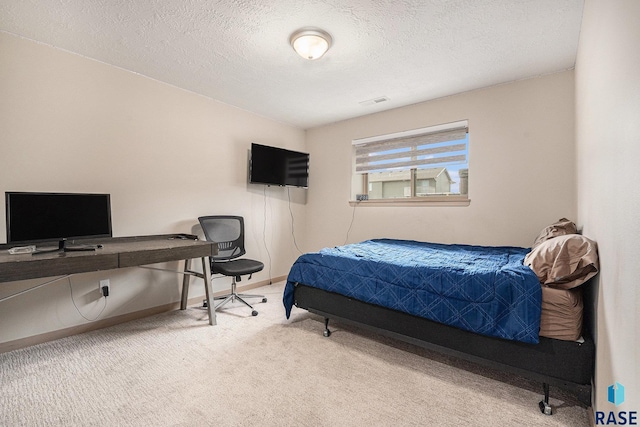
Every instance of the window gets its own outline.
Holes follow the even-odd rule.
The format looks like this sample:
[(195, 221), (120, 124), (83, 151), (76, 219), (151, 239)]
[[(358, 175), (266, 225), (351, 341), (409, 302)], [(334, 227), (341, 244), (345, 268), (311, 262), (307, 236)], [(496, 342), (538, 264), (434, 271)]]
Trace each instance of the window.
[(365, 138), (352, 141), (354, 149), (353, 161), (352, 200), (423, 201), (439, 200), (463, 201), (468, 200), (468, 149), (469, 145), (467, 120), (453, 123), (380, 136)]

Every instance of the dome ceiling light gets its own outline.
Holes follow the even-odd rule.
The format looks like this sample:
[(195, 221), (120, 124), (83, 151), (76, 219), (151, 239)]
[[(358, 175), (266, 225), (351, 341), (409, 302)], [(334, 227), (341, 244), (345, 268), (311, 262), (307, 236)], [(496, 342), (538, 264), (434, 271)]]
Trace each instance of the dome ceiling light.
[(320, 29), (314, 28), (302, 28), (293, 33), (290, 38), (290, 43), (295, 51), (302, 57), (309, 60), (314, 60), (323, 56), (331, 46), (332, 42), (331, 36), (326, 32)]

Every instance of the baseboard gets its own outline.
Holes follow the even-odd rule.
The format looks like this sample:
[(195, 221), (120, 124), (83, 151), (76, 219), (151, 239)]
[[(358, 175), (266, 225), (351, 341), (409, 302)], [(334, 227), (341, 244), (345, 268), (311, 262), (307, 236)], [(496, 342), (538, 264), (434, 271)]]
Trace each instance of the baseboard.
[[(181, 303), (175, 302), (133, 312), (67, 328), (28, 337), (2, 343), (0, 343), (0, 353), (3, 353), (59, 339), (104, 328), (158, 314), (179, 309)], [(277, 277), (237, 287), (238, 292), (243, 292), (281, 281), (286, 280), (286, 276)], [(202, 304), (203, 296), (188, 299), (188, 306)], [(227, 291), (214, 292), (214, 296), (224, 295)]]

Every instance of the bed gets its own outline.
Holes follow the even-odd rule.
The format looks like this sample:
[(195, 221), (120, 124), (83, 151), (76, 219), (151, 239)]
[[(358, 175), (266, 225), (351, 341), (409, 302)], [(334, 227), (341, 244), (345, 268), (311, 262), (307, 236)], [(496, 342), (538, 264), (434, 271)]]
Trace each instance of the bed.
[(394, 338), (491, 367), (511, 372), (542, 383), (544, 398), (539, 404), (542, 412), (550, 415), (549, 385), (570, 391), (588, 407), (591, 403), (591, 383), (594, 369), (595, 345), (589, 328), (592, 300), (588, 282), (598, 271), (595, 243), (575, 232), (575, 225), (564, 218), (541, 231), (532, 248), (453, 245), (390, 239), (375, 239), (301, 255), (291, 268), (283, 296), (287, 317), (294, 305), (325, 318), (324, 336), (330, 336), (329, 319), (357, 325)]

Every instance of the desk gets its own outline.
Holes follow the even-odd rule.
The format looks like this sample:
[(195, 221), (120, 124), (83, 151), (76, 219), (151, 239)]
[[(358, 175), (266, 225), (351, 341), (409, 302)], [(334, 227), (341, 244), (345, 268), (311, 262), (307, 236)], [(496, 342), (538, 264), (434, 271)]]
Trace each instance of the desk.
[[(96, 239), (89, 241), (77, 241), (77, 243), (100, 244), (104, 247), (91, 251), (52, 253), (34, 255), (30, 254), (11, 255), (6, 251), (9, 245), (0, 245), (0, 282), (5, 282), (56, 276), (132, 267), (164, 262), (185, 260), (184, 271), (177, 271), (184, 275), (180, 309), (186, 309), (190, 276), (195, 276), (204, 279), (207, 301), (213, 301), (209, 257), (217, 253), (217, 244), (208, 241), (173, 239), (171, 235), (158, 235), (148, 236)], [(190, 270), (190, 261), (194, 258), (201, 258), (202, 273)], [(216, 318), (211, 303), (207, 308), (210, 325), (216, 325)]]

